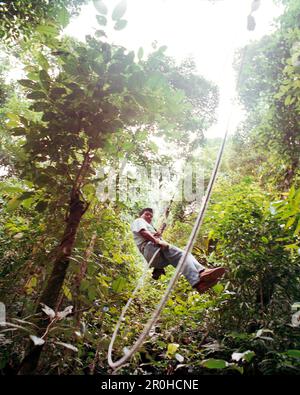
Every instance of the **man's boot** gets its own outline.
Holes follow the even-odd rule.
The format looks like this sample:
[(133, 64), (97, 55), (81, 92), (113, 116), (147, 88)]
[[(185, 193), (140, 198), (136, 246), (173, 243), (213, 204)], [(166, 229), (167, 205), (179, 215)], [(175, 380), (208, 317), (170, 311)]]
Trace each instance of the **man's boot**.
[(196, 288), (198, 292), (202, 294), (212, 287), (217, 284), (221, 276), (225, 273), (225, 269), (221, 267), (220, 268), (208, 269), (206, 269), (199, 274), (200, 280), (194, 287), (195, 288)]
[(165, 275), (165, 270), (162, 268), (154, 268), (152, 274), (152, 278), (156, 280), (158, 280), (159, 279), (161, 275)]
[(206, 291), (218, 283), (218, 279), (214, 279), (214, 280), (203, 282), (205, 281), (200, 280), (193, 288), (194, 288), (201, 294), (205, 293)]
[(209, 283), (212, 281), (217, 280), (221, 277), (222, 277), (225, 272), (225, 268), (221, 267), (217, 268), (209, 269), (206, 269), (200, 273), (200, 281), (204, 283)]

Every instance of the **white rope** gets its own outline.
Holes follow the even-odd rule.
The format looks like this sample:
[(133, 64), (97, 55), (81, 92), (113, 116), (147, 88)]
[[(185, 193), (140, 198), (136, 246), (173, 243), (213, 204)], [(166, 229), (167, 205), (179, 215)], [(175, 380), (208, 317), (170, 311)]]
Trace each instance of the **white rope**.
[[(133, 298), (140, 286), (141, 282), (140, 280), (131, 297), (124, 308), (114, 331), (108, 350), (108, 362), (111, 368), (116, 369), (125, 363), (138, 349), (156, 322), (169, 297), (171, 292), (184, 268), (187, 256), (191, 251), (203, 221), (205, 212), (207, 208), (220, 165), (224, 150), (225, 145), (227, 138), (233, 109), (232, 105), (230, 114), (228, 118), (226, 129), (218, 154), (212, 174), (204, 197), (202, 201), (201, 207), (183, 254), (170, 281), (167, 289), (162, 297), (158, 306), (146, 324), (142, 333), (130, 349), (126, 351), (125, 355), (113, 363), (112, 354), (113, 346), (120, 326), (125, 314), (133, 299)], [(240, 82), (241, 72), (243, 67), (245, 55), (247, 47), (244, 47), (236, 86), (238, 87)], [(148, 268), (153, 261), (160, 250), (157, 250), (149, 263)]]
[[(200, 229), (216, 178), (225, 146), (229, 128), (229, 120), (226, 130), (217, 158), (214, 169), (211, 176), (209, 184), (207, 188), (205, 196), (204, 196), (200, 210), (187, 244), (182, 256), (177, 266), (174, 274), (169, 283), (168, 287), (159, 304), (151, 317), (146, 324), (142, 333), (130, 350), (127, 351), (124, 356), (115, 362), (112, 359), (112, 348), (120, 326), (126, 312), (132, 301), (134, 296), (139, 288), (141, 280), (123, 310), (112, 337), (108, 351), (108, 363), (114, 370), (126, 362), (136, 351), (140, 346), (157, 320), (174, 286), (183, 270), (186, 259), (193, 247), (195, 240)], [(153, 256), (149, 264), (150, 265), (159, 251), (158, 249)]]

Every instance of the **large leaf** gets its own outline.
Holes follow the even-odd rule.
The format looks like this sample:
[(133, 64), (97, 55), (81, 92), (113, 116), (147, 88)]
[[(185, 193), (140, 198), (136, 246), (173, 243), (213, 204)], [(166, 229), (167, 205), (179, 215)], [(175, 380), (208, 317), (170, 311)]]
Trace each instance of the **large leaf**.
[(45, 71), (44, 69), (40, 71), (39, 74), (40, 81), (44, 89), (48, 90), (50, 86), (50, 81), (51, 81), (50, 77), (46, 71), (46, 69)]
[(103, 1), (101, 0), (93, 0), (94, 5), (97, 11), (101, 14), (106, 15), (107, 13), (107, 8)]
[(66, 27), (68, 24), (70, 19), (69, 14), (66, 8), (64, 7), (62, 7), (58, 12), (56, 19), (62, 27)]
[(22, 188), (17, 186), (13, 186), (8, 184), (5, 182), (0, 182), (0, 192), (9, 193), (15, 193), (22, 192), (25, 190)]
[(118, 31), (124, 29), (126, 27), (127, 23), (127, 21), (125, 20), (118, 20), (114, 26), (114, 29)]
[(19, 84), (25, 87), (33, 89), (37, 89), (40, 88), (39, 84), (38, 84), (35, 82), (28, 79), (20, 79), (22, 80), (18, 80)]
[(31, 109), (37, 112), (42, 112), (48, 109), (49, 108), (49, 104), (44, 102), (38, 102), (34, 103), (31, 107), (30, 105), (30, 109)]
[(127, 2), (126, 0), (122, 0), (114, 9), (112, 14), (112, 18), (115, 22), (116, 21), (122, 18), (122, 17), (125, 13), (127, 8)]
[(96, 15), (96, 17), (98, 24), (102, 26), (106, 26), (107, 22), (107, 18), (104, 16), (100, 15)]
[(18, 115), (13, 113), (8, 112), (6, 115), (10, 120), (18, 122), (20, 121), (20, 119)]
[(227, 367), (228, 365), (228, 364), (225, 360), (217, 359), (208, 359), (203, 361), (202, 361), (201, 365), (206, 368), (213, 369), (223, 369)]
[(36, 100), (41, 99), (43, 99), (47, 98), (46, 94), (44, 92), (40, 91), (35, 91), (27, 95), (27, 98), (30, 99)]
[(287, 353), (287, 355), (293, 358), (295, 358), (300, 359), (300, 350), (292, 349), (293, 350), (288, 350)]
[(125, 286), (127, 281), (126, 280), (124, 277), (118, 277), (112, 284), (112, 288), (115, 292), (119, 293), (123, 290)]
[(66, 89), (62, 87), (55, 87), (57, 88), (53, 88), (51, 91), (51, 95), (58, 96), (60, 96), (66, 93), (67, 93)]
[(13, 198), (9, 201), (7, 205), (7, 209), (12, 211), (18, 208), (21, 202), (18, 198), (19, 197), (15, 197)]
[(36, 29), (38, 32), (46, 35), (55, 36), (59, 34), (59, 30), (57, 26), (49, 25), (38, 25)]
[(179, 347), (179, 344), (175, 343), (169, 343), (167, 347), (167, 354), (170, 355), (174, 355)]

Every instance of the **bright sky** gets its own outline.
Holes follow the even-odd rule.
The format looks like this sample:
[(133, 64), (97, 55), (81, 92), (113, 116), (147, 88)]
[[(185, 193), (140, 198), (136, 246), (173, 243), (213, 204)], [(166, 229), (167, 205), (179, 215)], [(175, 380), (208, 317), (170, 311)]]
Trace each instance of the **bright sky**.
[[(218, 122), (205, 134), (209, 137), (223, 136), (232, 107), (231, 103), (235, 90), (235, 74), (232, 67), (233, 58), (235, 49), (243, 46), (251, 40), (255, 40), (272, 31), (272, 20), (281, 14), (282, 9), (274, 5), (273, 0), (261, 0), (261, 6), (253, 15), (256, 20), (256, 30), (250, 33), (247, 29), (247, 16), (250, 12), (252, 0), (132, 0), (127, 0), (128, 7), (124, 18), (129, 21), (127, 27), (119, 32), (113, 31), (110, 17), (107, 29), (113, 42), (124, 46), (137, 52), (139, 47), (143, 47), (145, 53), (151, 51), (151, 45), (156, 39), (159, 46), (164, 45), (168, 47), (166, 53), (179, 61), (191, 55), (195, 60), (199, 73), (208, 79), (213, 81), (220, 87), (220, 103), (218, 113)], [(91, 34), (98, 29), (104, 29), (96, 23), (96, 10), (91, 1), (89, 5), (84, 6), (80, 15), (68, 27), (64, 32), (83, 40), (86, 34)], [(242, 110), (235, 104), (229, 129), (233, 130), (242, 118)], [(119, 0), (103, 0), (109, 9), (109, 15)]]

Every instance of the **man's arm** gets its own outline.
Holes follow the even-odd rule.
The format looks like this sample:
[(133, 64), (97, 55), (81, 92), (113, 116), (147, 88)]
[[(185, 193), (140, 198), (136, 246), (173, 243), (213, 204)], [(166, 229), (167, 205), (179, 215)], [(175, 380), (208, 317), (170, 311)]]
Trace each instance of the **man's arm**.
[(160, 239), (155, 237), (152, 233), (144, 229), (141, 229), (139, 233), (147, 240), (148, 240), (154, 243), (154, 244), (158, 245), (162, 247), (167, 247), (168, 245), (165, 241), (161, 240)]

